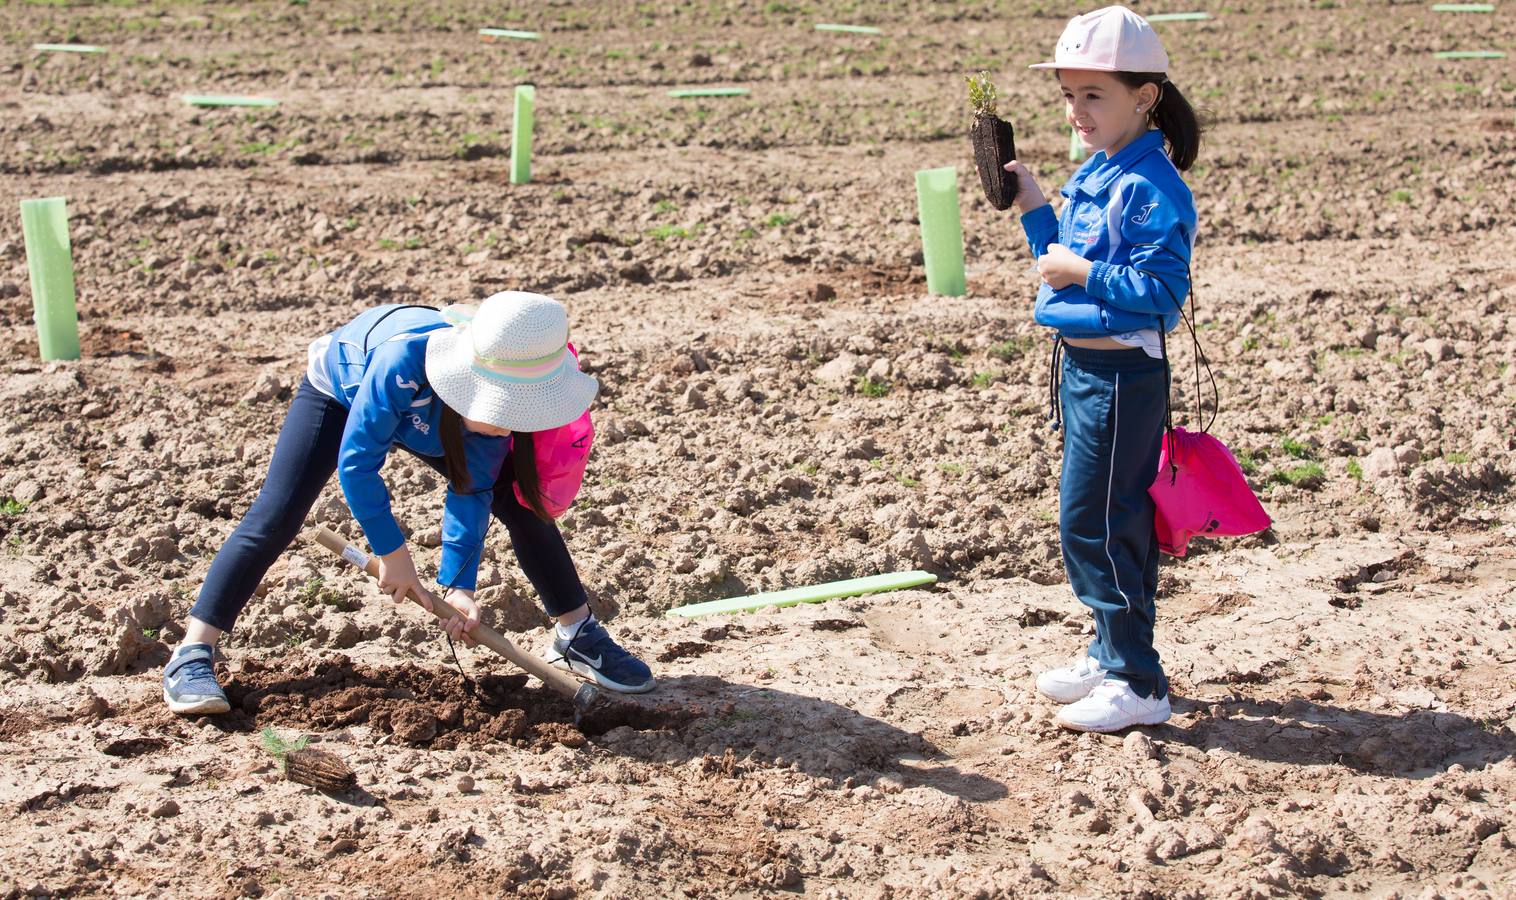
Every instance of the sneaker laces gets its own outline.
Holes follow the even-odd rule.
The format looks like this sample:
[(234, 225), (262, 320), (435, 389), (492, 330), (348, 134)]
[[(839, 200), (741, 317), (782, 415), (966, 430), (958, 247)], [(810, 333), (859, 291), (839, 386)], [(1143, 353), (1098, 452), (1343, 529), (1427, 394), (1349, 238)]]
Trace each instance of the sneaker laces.
[[(574, 642), (578, 640), (583, 634), (593, 619), (593, 615), (587, 615), (576, 624), (573, 635), (564, 642), (563, 651), (554, 658), (549, 660), (550, 664), (562, 661), (568, 662), (567, 651), (573, 647)], [(556, 635), (556, 625), (555, 627), (555, 637)]]
[(202, 659), (195, 659), (183, 662), (177, 671), (183, 673), (183, 692), (197, 694), (216, 694), (221, 692), (221, 687), (215, 677), (213, 668), (210, 660)]

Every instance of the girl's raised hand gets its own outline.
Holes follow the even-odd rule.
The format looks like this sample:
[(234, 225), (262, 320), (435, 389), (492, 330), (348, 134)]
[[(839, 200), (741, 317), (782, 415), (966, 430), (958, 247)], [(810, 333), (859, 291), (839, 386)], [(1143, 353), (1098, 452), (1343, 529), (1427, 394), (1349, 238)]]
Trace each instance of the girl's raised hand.
[(1017, 177), (1017, 192), (1014, 202), (1022, 215), (1047, 204), (1047, 200), (1030, 171), (1017, 160), (1012, 160), (1003, 167), (1007, 172), (1013, 172)]

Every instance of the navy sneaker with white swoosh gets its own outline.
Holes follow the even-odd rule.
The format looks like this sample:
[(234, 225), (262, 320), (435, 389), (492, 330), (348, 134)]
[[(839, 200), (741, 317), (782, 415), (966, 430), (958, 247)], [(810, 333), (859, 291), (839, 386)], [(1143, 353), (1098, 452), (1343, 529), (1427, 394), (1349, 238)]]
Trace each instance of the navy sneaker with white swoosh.
[(605, 688), (624, 693), (642, 693), (654, 689), (656, 682), (647, 665), (617, 644), (597, 621), (587, 618), (580, 623), (574, 636), (566, 641), (555, 634), (549, 661)]
[(230, 707), (227, 699), (215, 677), (213, 667), (214, 648), (204, 642), (179, 646), (165, 667), (163, 678), (164, 699), (172, 712), (188, 715), (226, 713)]

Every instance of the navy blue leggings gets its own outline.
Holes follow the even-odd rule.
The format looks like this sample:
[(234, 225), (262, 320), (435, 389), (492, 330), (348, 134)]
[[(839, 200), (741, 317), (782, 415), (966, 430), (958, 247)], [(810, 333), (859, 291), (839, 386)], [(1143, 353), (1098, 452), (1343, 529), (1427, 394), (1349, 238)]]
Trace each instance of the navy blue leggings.
[[(248, 512), (213, 560), (191, 615), (223, 631), (228, 631), (277, 557), (294, 541), (319, 494), (335, 472), (348, 410), (341, 403), (321, 393), (303, 378), (279, 434), (264, 484)], [(548, 614), (556, 618), (585, 604), (587, 595), (558, 528), (522, 506), (515, 498), (509, 461), (494, 486), (492, 509), (494, 517), (505, 524), (521, 567), (541, 597)], [(421, 459), (446, 476), (442, 459), (417, 455)]]
[(1164, 361), (1148, 357), (1143, 350), (1093, 350), (1065, 346), (1060, 391), (1064, 430), (1064, 454), (1060, 485), (1060, 533), (1065, 566), (1073, 591), (1095, 616), (1096, 635), (1087, 652), (1106, 670), (1129, 683), (1138, 695), (1164, 697), (1169, 687), (1153, 642), (1159, 551), (1154, 522), (1154, 505), (1147, 491), (1156, 476), (1164, 423), (1167, 391)]

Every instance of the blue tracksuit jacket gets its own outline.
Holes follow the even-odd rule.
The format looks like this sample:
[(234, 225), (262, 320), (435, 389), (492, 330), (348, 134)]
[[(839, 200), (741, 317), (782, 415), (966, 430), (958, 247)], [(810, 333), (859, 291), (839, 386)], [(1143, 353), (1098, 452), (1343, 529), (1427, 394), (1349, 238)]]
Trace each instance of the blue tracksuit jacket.
[[(405, 540), (390, 508), (390, 499), (379, 470), (396, 442), (420, 455), (443, 457), (439, 426), (443, 404), (427, 386), (424, 363), (427, 333), (448, 326), (436, 310), (387, 306), (370, 309), (333, 333), (324, 362), (338, 399), (350, 409), (339, 451), (338, 478), (349, 506), (376, 554), (384, 555), (400, 547)], [(444, 508), (439, 584), (471, 590), (475, 587), (479, 554), (489, 523), (493, 487), (510, 447), (510, 438), (485, 436), (464, 429), (463, 438), (470, 481), (468, 494), (458, 494), (448, 485)]]
[(1066, 201), (1056, 221), (1050, 204), (1032, 211), (1021, 219), (1033, 256), (1042, 256), (1050, 243), (1060, 243), (1093, 264), (1085, 287), (1073, 284), (1057, 291), (1044, 282), (1037, 293), (1034, 320), (1068, 337), (1087, 338), (1120, 334), (1147, 328), (1173, 329), (1180, 320), (1180, 307), (1189, 292), (1188, 262), (1192, 252), (1197, 221), (1192, 194), (1165, 152), (1162, 131), (1150, 130), (1108, 159), (1104, 152), (1093, 154), (1060, 190)]

